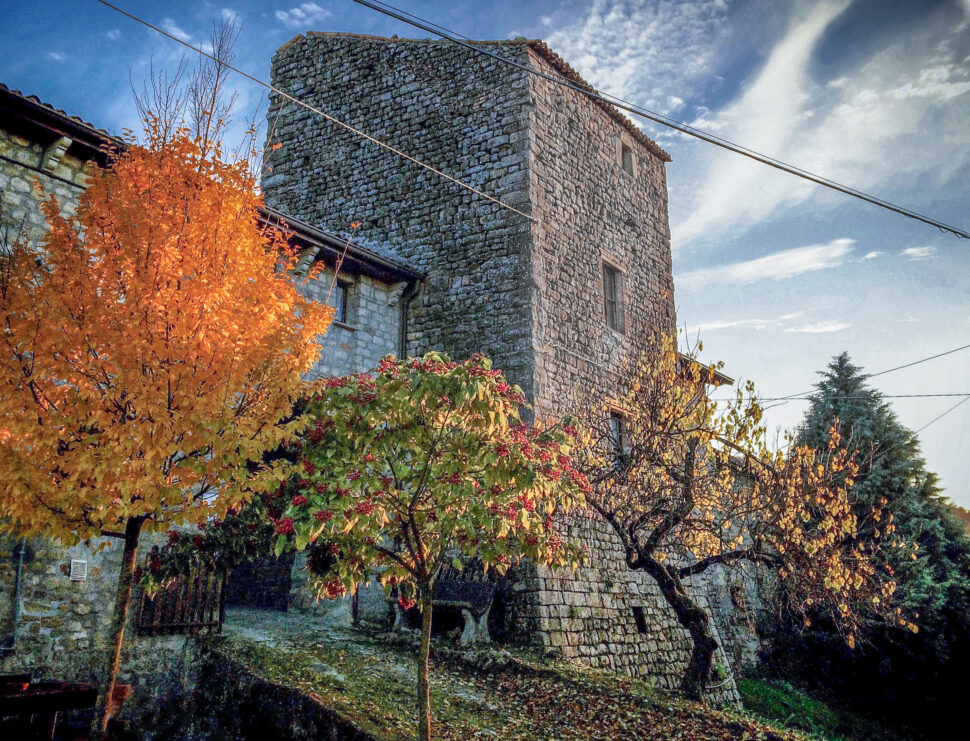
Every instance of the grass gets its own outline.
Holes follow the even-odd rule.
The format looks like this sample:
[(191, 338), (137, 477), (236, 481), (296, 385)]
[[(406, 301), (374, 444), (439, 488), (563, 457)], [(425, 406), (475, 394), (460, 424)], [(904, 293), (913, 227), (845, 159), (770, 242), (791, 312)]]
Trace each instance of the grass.
[(772, 682), (756, 679), (738, 679), (737, 684), (747, 713), (753, 717), (789, 729), (807, 733), (811, 737), (828, 741), (901, 741), (904, 737), (868, 719), (832, 706), (812, 697), (784, 682)]
[[(735, 711), (724, 712), (685, 701), (661, 692), (643, 682), (562, 662), (546, 662), (529, 653), (481, 653), (468, 657), (440, 643), (435, 646), (432, 674), (432, 701), (436, 739), (443, 741), (471, 741), (479, 739), (515, 739), (534, 741), (588, 741), (608, 739), (723, 741), (738, 739), (772, 741), (805, 739), (797, 732), (778, 729)], [(250, 628), (225, 638), (216, 649), (249, 671), (275, 683), (299, 690), (377, 737), (396, 740), (416, 737), (414, 648), (409, 644), (391, 645), (381, 637), (350, 630), (293, 630), (281, 635), (282, 624)], [(260, 640), (256, 633), (269, 631), (273, 641)]]

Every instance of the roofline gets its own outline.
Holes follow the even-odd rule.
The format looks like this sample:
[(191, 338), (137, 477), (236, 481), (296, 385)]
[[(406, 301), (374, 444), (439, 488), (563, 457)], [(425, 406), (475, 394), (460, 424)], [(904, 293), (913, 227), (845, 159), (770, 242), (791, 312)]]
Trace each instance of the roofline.
[[(55, 135), (68, 137), (75, 144), (83, 148), (88, 156), (103, 167), (117, 154), (129, 146), (124, 140), (50, 105), (0, 83), (0, 121), (8, 118), (20, 120)], [(403, 281), (413, 282), (425, 279), (423, 275), (403, 263), (386, 257), (353, 242), (308, 224), (267, 206), (260, 208), (259, 220), (262, 225), (281, 228), (304, 247), (324, 250), (336, 259), (346, 251), (344, 263), (350, 270), (390, 282)]]
[(713, 374), (713, 379), (719, 386), (724, 385), (733, 385), (736, 380), (728, 376), (709, 366), (678, 351), (678, 358), (683, 361), (691, 360), (690, 361), (709, 373)]
[(0, 83), (0, 118), (13, 117), (27, 122), (53, 134), (66, 137), (86, 150), (89, 157), (104, 165), (114, 153), (125, 147), (124, 141), (93, 125), (41, 101), (35, 96), (29, 96)]
[[(574, 85), (593, 93), (600, 94), (572, 66), (540, 39), (517, 38), (510, 40), (470, 40), (466, 42), (473, 45), (508, 46), (523, 46), (530, 49), (543, 59), (557, 72)], [(627, 116), (612, 104), (600, 97), (589, 97), (590, 101), (601, 109), (649, 151), (665, 163), (672, 161), (670, 155), (648, 136)], [(308, 31), (294, 37), (281, 46), (276, 53), (278, 54), (302, 39), (312, 37), (345, 38), (388, 43), (420, 43), (439, 44), (454, 43), (447, 39), (428, 39), (389, 37), (338, 32)]]
[(425, 275), (411, 268), (404, 263), (384, 256), (347, 238), (332, 233), (291, 217), (276, 209), (266, 206), (260, 207), (259, 220), (262, 225), (282, 230), (290, 240), (300, 243), (304, 248), (316, 249), (320, 252), (325, 252), (335, 262), (343, 255), (343, 265), (352, 272), (361, 273), (386, 282), (415, 282), (424, 280)]

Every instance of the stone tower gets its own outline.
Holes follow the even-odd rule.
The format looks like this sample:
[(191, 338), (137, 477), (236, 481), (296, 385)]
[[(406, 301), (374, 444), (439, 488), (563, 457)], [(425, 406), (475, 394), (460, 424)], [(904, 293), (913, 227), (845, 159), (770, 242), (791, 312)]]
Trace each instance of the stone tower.
[[(623, 360), (645, 347), (650, 331), (675, 331), (665, 169), (669, 156), (613, 107), (501, 61), (446, 42), (311, 32), (291, 40), (273, 57), (272, 76), (274, 86), (530, 215), (531, 219), (478, 196), (279, 96), (272, 96), (268, 116), (267, 174), (263, 183), (267, 204), (323, 229), (345, 233), (350, 222), (363, 222), (354, 238), (374, 249), (387, 250), (427, 276), (409, 305), (404, 328), (409, 355), (439, 348), (458, 359), (482, 351), (524, 390), (539, 417), (567, 411), (582, 391), (612, 394)], [(688, 655), (686, 638), (650, 580), (625, 568), (619, 542), (604, 523), (584, 519), (571, 529), (591, 547), (593, 565), (571, 574), (522, 569), (508, 594), (508, 613), (518, 633), (591, 664), (654, 677), (660, 684), (675, 685)], [(524, 67), (585, 84), (571, 68), (540, 41), (477, 42)]]

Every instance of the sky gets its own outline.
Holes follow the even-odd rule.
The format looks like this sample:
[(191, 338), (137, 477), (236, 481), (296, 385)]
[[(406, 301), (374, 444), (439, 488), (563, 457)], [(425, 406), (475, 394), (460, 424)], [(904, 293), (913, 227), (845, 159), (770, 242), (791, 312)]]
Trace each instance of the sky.
[[(394, 0), (396, 5), (474, 39), (543, 38), (597, 88), (722, 137), (953, 225), (970, 231), (970, 0)], [(728, 376), (754, 380), (763, 397), (779, 397), (810, 390), (831, 357), (847, 350), (856, 364), (873, 373), (970, 343), (970, 241), (757, 164), (671, 130), (639, 123), (674, 159), (667, 167), (677, 312), (684, 344), (702, 340), (704, 360), (723, 360)], [(130, 89), (146, 80), (151, 69), (174, 71), (186, 50), (92, 0), (3, 3), (0, 13), (0, 81), (115, 133), (139, 127)], [(267, 80), (272, 53), (287, 40), (308, 29), (410, 37), (428, 35), (347, 0), (186, 1), (116, 0), (121, 7), (192, 43), (204, 43), (214, 19), (231, 13), (242, 23), (236, 63), (247, 72)], [(970, 507), (970, 401), (920, 432), (923, 454), (954, 502)], [(970, 349), (872, 380), (886, 394), (970, 393)], [(901, 423), (917, 430), (958, 402), (958, 398), (892, 399)], [(235, 78), (237, 130), (266, 109), (261, 89)], [(807, 404), (794, 400), (766, 411), (772, 433), (798, 425)]]

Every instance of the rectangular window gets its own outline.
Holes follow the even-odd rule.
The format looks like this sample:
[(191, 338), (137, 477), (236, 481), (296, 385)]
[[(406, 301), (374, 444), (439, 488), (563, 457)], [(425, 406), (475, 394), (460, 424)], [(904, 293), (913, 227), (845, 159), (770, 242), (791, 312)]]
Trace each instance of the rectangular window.
[(643, 634), (647, 634), (647, 626), (643, 608), (640, 606), (633, 606), (632, 610), (638, 633)]
[(621, 163), (622, 169), (630, 175), (634, 175), (634, 164), (632, 148), (626, 144), (621, 144)]
[(618, 454), (625, 452), (627, 443), (626, 436), (625, 423), (622, 415), (618, 412), (610, 412), (610, 433), (614, 451)]
[(605, 303), (605, 318), (608, 327), (620, 332), (624, 331), (623, 322), (622, 299), (622, 274), (620, 270), (604, 261), (603, 268), (603, 283)]
[(328, 304), (334, 308), (336, 312), (334, 321), (346, 324), (349, 323), (348, 310), (349, 283), (338, 279), (334, 283), (330, 290)]
[(613, 450), (614, 462), (615, 469), (623, 469), (628, 463), (631, 446), (625, 420), (622, 414), (616, 411), (611, 411), (609, 421), (610, 437)]

